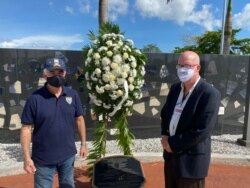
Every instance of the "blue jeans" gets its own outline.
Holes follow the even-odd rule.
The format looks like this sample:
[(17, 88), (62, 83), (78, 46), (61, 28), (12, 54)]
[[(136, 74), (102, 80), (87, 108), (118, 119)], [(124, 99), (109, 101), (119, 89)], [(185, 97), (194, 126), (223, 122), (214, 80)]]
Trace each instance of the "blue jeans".
[(62, 188), (74, 188), (74, 177), (73, 179), (74, 173), (74, 166), (75, 156), (72, 157), (64, 161), (54, 165), (49, 165), (43, 166), (35, 164), (36, 170), (34, 177), (34, 180), (35, 188), (52, 188), (55, 171), (56, 169), (58, 173), (59, 183), (59, 187)]

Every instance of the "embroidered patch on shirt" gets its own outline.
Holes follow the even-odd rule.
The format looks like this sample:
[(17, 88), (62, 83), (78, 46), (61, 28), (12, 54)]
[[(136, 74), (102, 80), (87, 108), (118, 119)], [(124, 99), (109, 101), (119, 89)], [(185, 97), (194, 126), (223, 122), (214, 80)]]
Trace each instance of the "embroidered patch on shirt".
[(68, 97), (65, 97), (67, 103), (70, 104), (72, 103), (72, 97), (66, 96)]

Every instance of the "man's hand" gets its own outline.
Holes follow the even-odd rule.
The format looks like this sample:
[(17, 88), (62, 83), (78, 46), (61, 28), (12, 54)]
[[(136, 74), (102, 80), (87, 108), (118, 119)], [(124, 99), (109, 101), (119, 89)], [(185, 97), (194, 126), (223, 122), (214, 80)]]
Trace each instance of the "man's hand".
[(34, 165), (34, 163), (32, 159), (27, 159), (25, 160), (24, 161), (24, 167), (23, 167), (26, 172), (30, 174), (35, 174), (36, 169)]
[(87, 156), (87, 148), (86, 144), (82, 144), (80, 148), (80, 157), (82, 158), (86, 158)]
[(162, 135), (161, 139), (161, 143), (164, 150), (165, 150), (169, 153), (172, 153), (172, 151), (168, 142), (168, 136)]

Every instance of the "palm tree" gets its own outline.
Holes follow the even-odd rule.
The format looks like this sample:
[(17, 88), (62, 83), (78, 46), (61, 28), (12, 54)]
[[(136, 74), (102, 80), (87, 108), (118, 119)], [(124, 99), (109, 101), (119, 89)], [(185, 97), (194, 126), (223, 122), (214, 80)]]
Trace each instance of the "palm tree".
[(223, 54), (230, 54), (230, 48), (232, 33), (232, 0), (228, 0), (227, 10), (226, 15), (225, 23), (224, 40), (223, 50)]
[(108, 0), (99, 0), (99, 14), (98, 12), (99, 18), (99, 27), (103, 24), (108, 22)]

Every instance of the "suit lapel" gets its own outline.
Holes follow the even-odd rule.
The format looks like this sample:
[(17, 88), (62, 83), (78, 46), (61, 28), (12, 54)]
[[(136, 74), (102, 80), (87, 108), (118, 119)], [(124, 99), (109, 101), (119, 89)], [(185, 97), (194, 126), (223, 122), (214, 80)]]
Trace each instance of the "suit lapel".
[(197, 102), (198, 97), (199, 95), (198, 96), (200, 86), (203, 81), (202, 82), (202, 78), (200, 78), (199, 82), (198, 82), (190, 96), (183, 110), (178, 123), (177, 129), (180, 128), (184, 121), (185, 123), (186, 119), (191, 118), (186, 114), (189, 114), (190, 111), (192, 111), (192, 109), (195, 105)]

